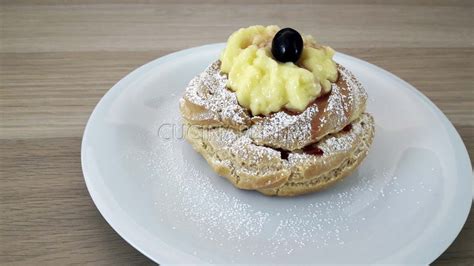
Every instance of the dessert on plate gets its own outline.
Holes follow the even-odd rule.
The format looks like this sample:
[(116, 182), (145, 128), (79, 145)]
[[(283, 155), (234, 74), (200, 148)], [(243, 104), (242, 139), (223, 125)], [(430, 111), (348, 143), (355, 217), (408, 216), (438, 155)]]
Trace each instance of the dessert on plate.
[(371, 115), (365, 112), (367, 95), (362, 85), (350, 71), (333, 60), (334, 50), (318, 43), (311, 35), (302, 36), (296, 31), (290, 28), (281, 29), (276, 26), (253, 26), (240, 29), (231, 35), (219, 59), (214, 62), (203, 72), (191, 80), (180, 100), (180, 110), (187, 129), (185, 137), (219, 175), (225, 177), (238, 188), (258, 191), (266, 195), (293, 196), (316, 191), (332, 184), (353, 172), (366, 156), (374, 136), (374, 121)]

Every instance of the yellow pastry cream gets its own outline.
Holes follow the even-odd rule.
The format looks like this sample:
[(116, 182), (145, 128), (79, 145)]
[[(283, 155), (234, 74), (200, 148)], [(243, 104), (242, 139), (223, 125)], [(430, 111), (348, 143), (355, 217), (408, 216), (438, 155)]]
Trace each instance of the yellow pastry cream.
[(272, 40), (276, 33), (280, 30), (278, 26), (262, 26), (258, 25), (240, 29), (232, 34), (227, 41), (226, 47), (220, 57), (222, 72), (228, 75), (228, 87), (236, 93), (239, 104), (249, 109), (253, 115), (267, 115), (273, 112), (278, 112), (284, 108), (294, 111), (302, 111), (306, 109), (307, 105), (323, 94), (328, 93), (331, 89), (331, 83), (337, 80), (338, 74), (336, 65), (332, 58), (334, 54), (334, 50), (327, 46), (320, 45), (309, 35), (303, 37), (303, 47), (299, 61), (282, 63), (273, 58), (271, 48)]

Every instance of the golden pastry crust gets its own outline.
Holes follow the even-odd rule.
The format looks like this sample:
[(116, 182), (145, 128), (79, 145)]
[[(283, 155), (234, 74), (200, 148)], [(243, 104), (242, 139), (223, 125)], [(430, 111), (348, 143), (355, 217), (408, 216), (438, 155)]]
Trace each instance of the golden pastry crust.
[[(188, 129), (184, 136), (200, 154), (204, 157), (215, 172), (231, 181), (238, 188), (258, 191), (266, 195), (293, 196), (308, 193), (324, 188), (350, 174), (362, 161), (366, 156), (374, 136), (374, 119), (365, 112), (367, 96), (365, 90), (350, 71), (337, 64), (339, 79), (332, 84), (331, 92), (324, 96), (318, 98), (302, 112), (295, 113), (285, 110), (265, 116), (251, 116), (247, 110), (238, 104), (236, 95), (226, 87), (227, 75), (220, 73), (220, 62), (216, 61), (190, 82), (180, 102), (180, 110)], [(313, 155), (307, 153), (309, 147), (318, 151)]]
[(361, 162), (366, 156), (374, 136), (374, 120), (369, 114), (364, 113), (351, 124), (351, 128), (334, 134), (327, 135), (316, 144), (323, 153), (319, 155), (306, 154), (300, 150), (289, 152), (286, 159), (281, 151), (268, 147), (255, 144), (244, 132), (234, 129), (221, 127), (207, 128), (188, 124), (188, 129), (185, 135), (186, 139), (190, 142), (195, 150), (202, 154), (207, 161), (218, 174), (227, 178), (238, 188), (256, 190), (266, 195), (287, 196), (294, 196), (311, 192), (324, 188), (350, 174)]

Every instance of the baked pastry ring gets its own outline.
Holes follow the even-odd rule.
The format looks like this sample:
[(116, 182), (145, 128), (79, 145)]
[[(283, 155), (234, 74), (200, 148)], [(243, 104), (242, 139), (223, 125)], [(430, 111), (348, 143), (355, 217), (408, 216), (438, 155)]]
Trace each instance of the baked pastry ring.
[(256, 190), (266, 195), (289, 196), (299, 195), (321, 189), (350, 174), (366, 156), (374, 136), (374, 119), (365, 112), (367, 96), (365, 90), (352, 73), (341, 65), (337, 65), (339, 77), (332, 85), (330, 93), (318, 98), (302, 112), (294, 113), (288, 110), (284, 110), (265, 116), (251, 116), (249, 111), (239, 105), (236, 95), (226, 87), (227, 76), (219, 71), (220, 61), (215, 61), (204, 72), (191, 80), (180, 102), (180, 108), (187, 130), (184, 136), (192, 145), (195, 150), (202, 154), (207, 161), (218, 174), (227, 178), (238, 188)]
[(252, 117), (248, 111), (238, 103), (235, 93), (226, 88), (227, 76), (219, 71), (220, 62), (216, 61), (203, 72), (191, 81), (186, 89), (180, 104), (180, 108), (184, 119), (190, 124), (205, 127), (227, 127), (242, 131), (247, 130), (249, 135), (256, 144), (288, 150), (300, 149), (321, 139), (328, 134), (334, 133), (339, 131), (358, 117), (365, 110), (367, 95), (364, 89), (351, 72), (338, 64), (339, 79), (332, 84), (331, 93), (318, 98), (301, 113), (295, 114), (288, 111), (282, 111), (265, 116), (256, 116)]

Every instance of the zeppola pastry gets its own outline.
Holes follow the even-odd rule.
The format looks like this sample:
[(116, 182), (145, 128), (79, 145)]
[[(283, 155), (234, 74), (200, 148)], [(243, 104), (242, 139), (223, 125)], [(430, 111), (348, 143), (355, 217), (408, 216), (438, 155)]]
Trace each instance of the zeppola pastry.
[(266, 195), (293, 196), (311, 192), (324, 188), (352, 173), (366, 156), (374, 136), (374, 121), (371, 115), (365, 112), (367, 95), (361, 84), (349, 70), (333, 61), (334, 51), (329, 47), (321, 45), (308, 35), (303, 37), (296, 31), (290, 28), (280, 29), (276, 26), (252, 26), (236, 31), (231, 35), (221, 56), (199, 75), (191, 80), (180, 101), (180, 109), (186, 128), (185, 137), (219, 175), (225, 177), (237, 187), (243, 189), (256, 190)]

